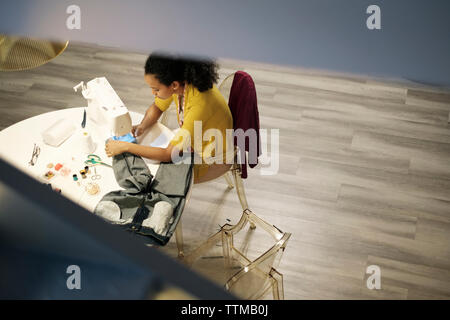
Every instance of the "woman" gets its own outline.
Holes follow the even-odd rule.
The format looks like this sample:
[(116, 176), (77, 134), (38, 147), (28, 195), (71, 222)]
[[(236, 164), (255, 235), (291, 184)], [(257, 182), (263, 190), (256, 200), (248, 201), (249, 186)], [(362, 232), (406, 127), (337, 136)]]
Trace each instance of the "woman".
[[(125, 152), (129, 152), (133, 154), (163, 162), (169, 162), (182, 151), (193, 150), (201, 159), (201, 164), (194, 164), (194, 184), (207, 181), (227, 171), (231, 165), (225, 163), (227, 147), (232, 149), (231, 143), (227, 144), (226, 130), (233, 128), (232, 116), (229, 108), (224, 98), (215, 85), (218, 77), (217, 72), (217, 64), (211, 61), (195, 61), (157, 53), (153, 53), (148, 58), (145, 65), (145, 79), (155, 97), (155, 101), (149, 108), (140, 124), (133, 126), (132, 134), (136, 137), (141, 135), (148, 129), (157, 122), (163, 112), (168, 109), (173, 100), (176, 104), (178, 121), (181, 129), (170, 142), (168, 148), (162, 148), (139, 145), (131, 143), (111, 140), (106, 144), (105, 151), (108, 156), (113, 156)], [(215, 149), (220, 149), (220, 143), (216, 144), (217, 136), (203, 134), (211, 130), (222, 136), (222, 150), (221, 155), (216, 154)], [(218, 155), (223, 164), (207, 165), (208, 159)]]

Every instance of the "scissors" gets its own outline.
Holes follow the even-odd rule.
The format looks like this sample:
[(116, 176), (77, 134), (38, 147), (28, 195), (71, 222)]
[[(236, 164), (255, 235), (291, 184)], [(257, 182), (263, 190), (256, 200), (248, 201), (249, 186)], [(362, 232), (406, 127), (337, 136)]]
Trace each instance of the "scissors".
[(94, 168), (94, 175), (91, 176), (92, 181), (93, 180), (97, 180), (101, 179), (101, 175), (97, 174), (95, 165)]
[(34, 166), (40, 153), (40, 147), (38, 145), (34, 144), (34, 147), (31, 160), (29, 162), (30, 165), (33, 166)]
[(98, 156), (94, 154), (89, 154), (88, 156), (88, 160), (85, 161), (85, 164), (97, 165), (98, 164), (104, 165), (108, 167), (112, 168), (112, 166), (107, 164), (103, 162), (101, 162), (101, 158)]

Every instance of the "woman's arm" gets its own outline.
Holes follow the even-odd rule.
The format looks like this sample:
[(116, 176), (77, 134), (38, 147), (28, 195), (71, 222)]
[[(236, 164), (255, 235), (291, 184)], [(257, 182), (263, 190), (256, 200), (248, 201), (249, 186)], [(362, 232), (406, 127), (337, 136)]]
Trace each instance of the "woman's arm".
[(172, 160), (172, 153), (174, 153), (174, 156), (178, 155), (179, 149), (170, 144), (167, 148), (163, 148), (147, 146), (144, 146), (132, 143), (120, 141), (109, 140), (105, 147), (105, 151), (108, 157), (111, 157), (121, 153), (128, 152), (142, 157), (151, 159), (163, 162), (168, 162)]
[[(167, 148), (163, 148), (139, 145), (137, 144), (121, 141), (109, 140), (105, 146), (105, 151), (108, 157), (111, 157), (121, 153), (128, 152), (142, 157), (164, 162), (172, 161), (172, 152), (177, 156), (179, 152), (177, 148), (170, 144)], [(140, 136), (145, 130), (155, 124), (163, 112), (153, 103), (147, 110), (145, 115), (140, 125), (133, 127), (133, 136)], [(178, 159), (174, 157), (173, 159)]]
[(137, 144), (129, 143), (125, 151), (142, 157), (160, 161), (163, 162), (167, 162), (171, 161), (171, 157), (172, 153), (174, 147), (170, 143), (167, 148), (163, 148), (147, 146), (139, 145)]
[(133, 126), (132, 132), (133, 136), (137, 137), (144, 133), (145, 130), (149, 128), (158, 121), (158, 120), (162, 114), (162, 111), (157, 107), (155, 103), (153, 103), (147, 110), (145, 114), (143, 119), (139, 125), (135, 126)]
[(162, 114), (162, 111), (157, 107), (155, 103), (153, 103), (147, 110), (145, 115), (142, 121), (141, 120), (141, 125), (143, 125), (147, 128), (155, 124)]

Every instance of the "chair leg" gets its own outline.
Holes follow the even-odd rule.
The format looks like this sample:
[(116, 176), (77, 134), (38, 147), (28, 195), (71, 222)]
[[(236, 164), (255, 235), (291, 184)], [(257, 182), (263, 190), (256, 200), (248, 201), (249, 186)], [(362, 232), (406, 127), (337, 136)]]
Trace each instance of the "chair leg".
[[(242, 179), (238, 170), (234, 170), (233, 172), (235, 180), (236, 190), (243, 210), (249, 209), (247, 200), (243, 183)], [(250, 220), (250, 228), (252, 229), (256, 229), (256, 225), (252, 222)]]
[(233, 244), (233, 235), (229, 234), (225, 231), (223, 232), (222, 233), (222, 247), (224, 259), (225, 268), (230, 268), (231, 266), (232, 253), (231, 252)]
[(224, 175), (224, 177), (228, 185), (229, 190), (230, 189), (234, 188), (234, 187), (230, 174), (229, 170), (228, 173), (227, 171)]
[(178, 258), (182, 259), (184, 256), (183, 240), (182, 227), (181, 219), (180, 219), (177, 226), (175, 231), (177, 248), (178, 248)]
[(272, 281), (272, 287), (273, 299), (276, 300), (280, 300), (279, 292), (278, 283), (275, 279), (270, 280)]
[(241, 204), (243, 210), (249, 209), (248, 208), (248, 204), (243, 184), (242, 177), (241, 179), (240, 174), (237, 170), (233, 171), (236, 188), (237, 194)]
[(273, 296), (274, 300), (284, 300), (284, 293), (283, 276), (282, 274), (273, 269), (272, 269), (270, 273), (272, 284), (272, 288)]

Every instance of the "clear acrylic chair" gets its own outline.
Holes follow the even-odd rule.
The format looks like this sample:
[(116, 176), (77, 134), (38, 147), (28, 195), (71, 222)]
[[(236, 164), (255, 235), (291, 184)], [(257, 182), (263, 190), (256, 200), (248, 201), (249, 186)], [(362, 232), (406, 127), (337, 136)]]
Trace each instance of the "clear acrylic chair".
[[(215, 234), (208, 238), (205, 242), (183, 259), (183, 262), (195, 270), (195, 265), (197, 261), (204, 264), (207, 259), (212, 259), (217, 262), (218, 258), (223, 258), (223, 269), (219, 270), (221, 266), (207, 266), (208, 269), (214, 268), (216, 273), (221, 271), (225, 277), (224, 288), (241, 299), (258, 299), (266, 297), (270, 289), (274, 300), (284, 300), (283, 275), (276, 270), (278, 266), (291, 234), (282, 231), (258, 217), (251, 211), (247, 209), (242, 214), (240, 221), (235, 225), (226, 224)], [(271, 236), (274, 244), (261, 254), (252, 259), (237, 247), (235, 240), (236, 236), (243, 230), (247, 223), (253, 223), (267, 235)], [(222, 256), (218, 256), (213, 251), (218, 245), (222, 247)], [(258, 238), (258, 244), (262, 239)], [(249, 232), (254, 232), (251, 228)], [(249, 251), (248, 246), (245, 251)], [(244, 247), (248, 244), (244, 243)], [(200, 268), (199, 272), (202, 273)]]
[[(204, 262), (208, 252), (218, 246), (222, 246), (222, 256), (212, 256), (212, 258), (223, 258), (223, 274), (225, 278), (224, 287), (235, 295), (245, 299), (258, 299), (264, 297), (271, 290), (274, 299), (284, 299), (283, 276), (276, 270), (291, 234), (283, 232), (276, 227), (259, 218), (249, 208), (245, 192), (242, 176), (241, 162), (239, 158), (240, 153), (237, 147), (234, 147), (233, 164), (228, 167), (211, 165), (210, 169), (213, 173), (208, 181), (224, 176), (230, 188), (236, 187), (236, 191), (243, 210), (242, 216), (236, 225), (225, 224), (218, 232), (210, 237), (198, 247), (185, 256), (183, 248), (181, 218), (176, 230), (176, 237), (179, 257), (186, 264), (192, 267), (197, 261)], [(236, 237), (248, 223), (251, 226), (247, 232), (252, 233), (256, 232), (255, 228), (269, 234), (275, 242), (269, 248), (252, 260), (243, 250), (239, 250), (235, 242)], [(229, 95), (234, 78), (234, 73), (225, 78), (218, 88), (228, 102)], [(217, 269), (213, 267), (208, 269)]]
[[(177, 243), (178, 257), (183, 259), (184, 255), (184, 244), (182, 230), (182, 216), (183, 218), (182, 214), (175, 229), (176, 245)], [(193, 185), (194, 178), (192, 173), (190, 185), (187, 193), (186, 196), (185, 209), (188, 204), (192, 193)]]
[[(234, 153), (234, 162), (224, 173), (223, 166), (217, 166), (219, 169), (215, 172), (219, 173), (215, 175), (214, 179), (220, 178), (225, 174), (231, 174), (234, 180), (236, 187), (236, 191), (242, 207), (244, 210), (248, 209), (248, 204), (241, 175), (241, 166), (239, 162), (237, 148), (235, 148)], [(175, 231), (177, 248), (178, 250), (178, 256), (180, 259), (184, 258), (184, 247), (182, 229), (182, 216), (179, 221)], [(192, 184), (186, 197), (187, 200), (186, 205), (188, 204), (192, 190), (193, 185)], [(249, 220), (251, 229), (257, 228), (253, 222)], [(214, 165), (213, 163), (212, 170), (214, 170)], [(191, 183), (194, 184), (193, 180)]]

